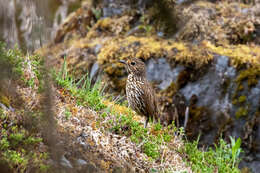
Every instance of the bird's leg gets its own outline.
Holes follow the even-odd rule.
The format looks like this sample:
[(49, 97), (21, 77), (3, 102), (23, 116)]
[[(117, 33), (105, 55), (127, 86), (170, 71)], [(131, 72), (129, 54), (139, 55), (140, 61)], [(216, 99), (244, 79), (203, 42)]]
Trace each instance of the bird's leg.
[(158, 123), (159, 122), (157, 118), (155, 117), (157, 116), (153, 116), (153, 123)]
[(145, 124), (144, 123), (144, 128), (146, 128), (149, 120), (150, 119), (146, 117)]

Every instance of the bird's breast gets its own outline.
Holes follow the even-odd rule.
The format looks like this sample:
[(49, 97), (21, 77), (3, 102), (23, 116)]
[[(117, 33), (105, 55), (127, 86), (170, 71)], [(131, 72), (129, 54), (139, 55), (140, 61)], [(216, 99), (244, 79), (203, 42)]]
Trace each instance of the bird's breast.
[(134, 77), (134, 76), (130, 74), (128, 77), (126, 87), (126, 93), (128, 93), (132, 95), (135, 94), (135, 95), (140, 96), (144, 94), (143, 88), (142, 86), (144, 85), (144, 81), (141, 80), (143, 79), (136, 77)]
[(134, 76), (129, 75), (127, 80), (126, 89), (126, 93), (128, 102), (130, 107), (134, 109), (135, 111), (140, 112), (139, 108), (143, 108), (144, 106), (144, 93), (142, 85), (144, 85), (144, 83), (141, 79), (133, 77)]

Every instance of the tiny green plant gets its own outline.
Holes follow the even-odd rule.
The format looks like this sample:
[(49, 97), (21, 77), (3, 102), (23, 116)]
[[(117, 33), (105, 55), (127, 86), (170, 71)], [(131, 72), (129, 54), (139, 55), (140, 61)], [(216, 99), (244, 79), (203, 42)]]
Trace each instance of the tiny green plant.
[[(35, 153), (31, 151), (31, 149), (37, 147), (40, 142), (42, 142), (42, 138), (38, 137), (33, 133), (29, 133), (25, 128), (20, 125), (17, 125), (17, 122), (12, 119), (8, 116), (2, 116), (5, 117), (5, 121), (0, 121), (0, 129), (1, 133), (0, 142), (0, 162), (6, 163), (10, 169), (14, 172), (26, 172), (26, 170), (35, 167), (42, 165), (43, 166), (45, 165), (43, 161), (47, 159), (47, 157), (43, 158), (39, 158), (39, 156), (44, 153), (35, 152)], [(4, 112), (0, 107), (0, 114), (6, 114), (6, 112)], [(35, 157), (31, 157), (31, 155), (35, 155)]]
[[(9, 72), (13, 73), (14, 76), (19, 76), (19, 77), (23, 75), (23, 60), (22, 53), (18, 48), (16, 45), (14, 49), (6, 49), (6, 44), (2, 42), (0, 42), (0, 64), (2, 67), (0, 68), (8, 68)], [(7, 75), (9, 75), (8, 73)], [(12, 69), (9, 69), (10, 68)]]
[(28, 159), (25, 158), (21, 152), (19, 152), (12, 150), (7, 150), (3, 152), (3, 157), (6, 158), (6, 159), (10, 164), (14, 166), (19, 165), (19, 170), (22, 172), (24, 172), (27, 164), (28, 164)]
[(19, 133), (14, 133), (10, 134), (10, 136), (9, 137), (12, 142), (12, 145), (15, 146), (21, 142), (22, 142), (25, 137), (25, 136), (24, 132), (17, 132)]
[(139, 29), (141, 29), (145, 30), (146, 33), (151, 33), (152, 29), (152, 26), (150, 25), (139, 25)]
[(237, 141), (233, 140), (233, 144), (230, 145), (222, 139), (219, 140), (219, 144), (215, 145), (214, 149), (210, 147), (210, 148), (206, 150), (200, 149), (198, 148), (199, 138), (195, 141), (191, 142), (185, 141), (184, 151), (187, 155), (188, 160), (191, 167), (194, 172), (207, 172), (212, 173), (216, 170), (221, 173), (229, 172), (236, 173), (240, 172), (238, 168), (239, 159), (238, 159), (240, 151), (241, 151), (240, 146), (241, 142), (239, 138)]
[(101, 9), (97, 8), (93, 8), (91, 9), (94, 14), (96, 19), (99, 20), (101, 17), (102, 13)]
[(238, 160), (236, 159), (238, 159), (241, 152), (241, 147), (240, 149), (241, 145), (241, 140), (239, 137), (236, 141), (233, 137), (230, 136), (231, 145), (232, 157), (232, 162), (233, 160), (232, 167), (234, 168), (236, 163), (238, 163)]
[(87, 105), (97, 111), (102, 109), (106, 107), (102, 102), (102, 98), (103, 98), (102, 94), (102, 90), (100, 82), (96, 82), (92, 87), (91, 82), (92, 81), (88, 78), (88, 74), (82, 76), (80, 80), (76, 81), (74, 77), (68, 73), (66, 58), (64, 58), (64, 61), (63, 66), (59, 74), (57, 75), (54, 74), (54, 78), (56, 79), (58, 85), (64, 88), (70, 92), (72, 96), (74, 96), (77, 100), (77, 104), (82, 105)]
[(117, 114), (114, 112), (117, 112), (112, 110), (110, 111), (115, 113), (114, 115), (109, 115), (114, 117), (113, 120), (107, 121), (109, 124), (111, 128), (109, 129), (113, 132), (130, 137), (131, 141), (136, 143), (137, 144), (142, 148), (143, 152), (153, 160), (154, 159), (158, 159), (160, 156), (161, 147), (162, 143), (170, 142), (174, 137), (174, 133), (172, 128), (163, 128), (161, 124), (159, 123), (149, 123), (152, 124), (151, 130), (154, 131), (154, 135), (148, 128), (144, 128), (143, 124), (133, 119), (133, 115), (130, 113), (127, 115)]
[(159, 146), (155, 138), (154, 139), (154, 140), (145, 141), (143, 145), (143, 147), (144, 153), (145, 153), (149, 156), (154, 159), (158, 158), (160, 156), (159, 147)]
[(66, 120), (67, 120), (71, 117), (71, 113), (69, 109), (66, 108), (65, 110), (65, 114), (64, 112), (65, 116)]

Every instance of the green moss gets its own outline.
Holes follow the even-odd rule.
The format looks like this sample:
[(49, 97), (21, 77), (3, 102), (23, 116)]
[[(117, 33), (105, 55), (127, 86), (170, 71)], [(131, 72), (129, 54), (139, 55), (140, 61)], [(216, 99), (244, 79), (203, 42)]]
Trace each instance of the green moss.
[(240, 103), (244, 103), (246, 100), (246, 96), (242, 95), (244, 96), (240, 96), (238, 99), (239, 104)]
[(258, 83), (259, 78), (258, 80), (259, 76), (260, 78), (260, 68), (258, 67), (252, 68), (254, 67), (250, 68), (249, 68), (245, 70), (241, 71), (240, 72), (236, 79), (237, 84), (238, 83), (242, 83), (242, 82), (247, 80), (248, 81), (247, 83), (250, 88), (257, 85)]
[(241, 107), (239, 108), (238, 108), (237, 112), (235, 114), (236, 118), (239, 118), (244, 117), (248, 115), (248, 109), (244, 108), (246, 107)]
[(195, 120), (199, 120), (207, 111), (208, 110), (204, 107), (203, 106), (199, 107), (192, 107), (190, 108), (190, 112), (191, 118)]
[(212, 44), (209, 42), (205, 41), (204, 44), (208, 50), (212, 50), (211, 51), (220, 55), (224, 55), (229, 57), (231, 61), (231, 64), (236, 67), (240, 67), (242, 65), (249, 64), (259, 70), (260, 61), (259, 61), (258, 57), (260, 57), (260, 50), (259, 46), (238, 45), (230, 45), (216, 46)]
[(250, 78), (249, 80), (248, 78), (248, 86), (251, 88), (257, 85), (258, 84), (258, 80), (254, 78)]
[[(242, 95), (239, 93), (245, 89), (244, 85), (248, 85), (249, 90), (253, 87), (255, 87), (258, 83), (260, 75), (260, 68), (258, 67), (252, 67), (244, 70), (242, 70), (240, 71), (238, 76), (236, 77), (235, 81), (237, 84), (236, 90), (235, 91), (232, 96), (232, 103), (235, 105), (239, 103), (242, 104), (246, 102), (246, 96), (244, 95)], [(238, 111), (236, 113), (236, 117), (238, 117), (245, 116), (247, 113), (246, 109), (240, 107)]]
[[(213, 59), (213, 55), (208, 53), (205, 49), (201, 48), (198, 46), (191, 46), (181, 42), (172, 42), (168, 40), (164, 40), (160, 38), (154, 37), (140, 37), (130, 36), (123, 38), (117, 38), (113, 39), (105, 44), (98, 55), (98, 63), (104, 67), (104, 71), (110, 75), (116, 74), (117, 71), (121, 69), (120, 63), (114, 63), (121, 59), (132, 58), (132, 57), (148, 59), (152, 57), (167, 57), (171, 60), (179, 62), (186, 64), (192, 64), (197, 67), (200, 67), (209, 63)], [(112, 68), (110, 64), (115, 64)]]
[(7, 108), (8, 107), (10, 106), (10, 99), (7, 97), (3, 95), (2, 94), (0, 90), (0, 103), (4, 104)]
[[(125, 16), (119, 17), (112, 17), (102, 18), (98, 20), (96, 24), (92, 27), (91, 28), (87, 34), (86, 38), (88, 39), (100, 37), (101, 34), (107, 36), (113, 33), (114, 34), (123, 34), (127, 32), (130, 29), (129, 22), (131, 19), (131, 17), (126, 15)], [(110, 40), (109, 42), (111, 43)]]
[(235, 105), (239, 102), (238, 101), (237, 99), (233, 99), (232, 102), (233, 105)]

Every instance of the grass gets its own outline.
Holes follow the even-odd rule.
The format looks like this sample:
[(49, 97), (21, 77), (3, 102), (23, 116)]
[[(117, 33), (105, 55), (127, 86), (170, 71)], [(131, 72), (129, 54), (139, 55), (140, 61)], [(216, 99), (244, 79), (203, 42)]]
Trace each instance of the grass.
[(72, 75), (68, 74), (66, 59), (65, 58), (63, 66), (60, 72), (56, 76), (54, 72), (54, 77), (59, 87), (66, 89), (72, 96), (76, 98), (78, 106), (79, 105), (88, 106), (96, 111), (98, 111), (106, 107), (102, 102), (103, 97), (101, 91), (101, 87), (100, 82), (96, 82), (93, 87), (92, 85), (91, 87), (91, 80), (89, 79), (87, 74), (85, 75), (78, 81), (75, 80)]
[(42, 67), (44, 62), (42, 58), (36, 55), (30, 56), (29, 55), (25, 56), (20, 49), (18, 49), (16, 45), (14, 49), (6, 49), (6, 45), (2, 42), (0, 42), (0, 67), (2, 68), (2, 72), (0, 72), (0, 74), (2, 78), (7, 77), (14, 79), (18, 81), (21, 81), (24, 85), (32, 88), (37, 87), (41, 88), (42, 80), (42, 72), (41, 74)]
[[(14, 77), (21, 76), (23, 73), (23, 55), (21, 51), (15, 46), (15, 48), (13, 49), (6, 49), (6, 47), (5, 43), (1, 42), (0, 43), (0, 65), (3, 69), (5, 66), (5, 70), (9, 70), (4, 72), (6, 72), (5, 75), (9, 77), (11, 72), (13, 75), (17, 75)], [(6, 74), (7, 73), (9, 74)]]
[(175, 138), (175, 134), (181, 132), (173, 125), (171, 125), (164, 129), (160, 123), (155, 123), (155, 124), (150, 121), (151, 128), (144, 128), (143, 124), (135, 120), (134, 121), (134, 116), (130, 109), (127, 115), (126, 115), (118, 113), (112, 106), (108, 112), (109, 113), (101, 114), (101, 119), (105, 119), (107, 116), (111, 116), (109, 121), (106, 121), (107, 124), (103, 124), (103, 126), (107, 127), (107, 130), (117, 134), (126, 136), (130, 138), (132, 142), (136, 143), (137, 145), (141, 146), (143, 152), (149, 157), (153, 160), (159, 159), (161, 155), (162, 150), (161, 147), (163, 144), (168, 143)]
[(190, 142), (186, 141), (183, 149), (182, 152), (186, 153), (187, 157), (187, 161), (191, 167), (194, 172), (204, 172), (211, 173), (216, 172), (223, 173), (230, 172), (235, 173), (239, 173), (240, 171), (238, 168), (238, 163), (240, 162), (239, 155), (241, 151), (240, 144), (241, 146), (241, 142), (240, 137), (236, 140), (231, 137), (230, 136), (231, 142), (231, 144), (229, 144), (222, 139), (219, 140), (219, 144), (212, 148), (211, 147), (207, 150), (203, 150), (198, 148), (199, 137), (196, 141)]
[[(194, 172), (207, 172), (212, 173), (217, 171), (221, 173), (230, 172), (240, 172), (238, 168), (238, 163), (240, 162), (239, 155), (241, 151), (241, 142), (240, 137), (236, 140), (231, 137), (231, 144), (227, 143), (222, 139), (219, 140), (219, 144), (212, 148), (211, 147), (207, 150), (203, 150), (198, 147), (199, 138), (195, 141), (192, 142), (185, 140), (183, 148), (178, 152), (185, 153), (187, 161), (187, 164), (191, 167)], [(184, 131), (182, 128), (178, 129), (172, 124), (166, 128), (162, 127), (159, 123), (151, 124), (151, 129), (144, 128), (143, 125), (133, 119), (133, 117), (130, 113), (129, 115), (116, 115), (116, 119), (112, 121), (108, 121), (110, 124), (110, 128), (109, 130), (117, 134), (128, 136), (132, 141), (139, 145), (141, 144), (143, 152), (154, 160), (160, 159), (162, 151), (161, 147), (164, 144), (169, 144), (176, 136), (174, 135), (184, 136)]]

